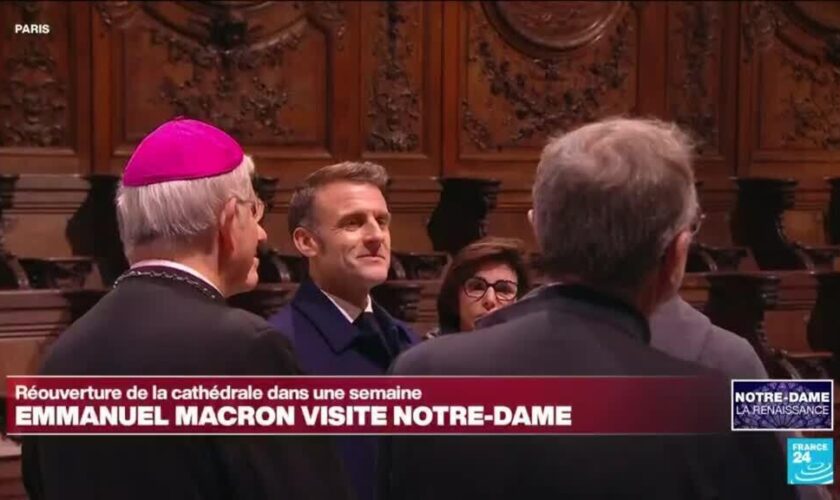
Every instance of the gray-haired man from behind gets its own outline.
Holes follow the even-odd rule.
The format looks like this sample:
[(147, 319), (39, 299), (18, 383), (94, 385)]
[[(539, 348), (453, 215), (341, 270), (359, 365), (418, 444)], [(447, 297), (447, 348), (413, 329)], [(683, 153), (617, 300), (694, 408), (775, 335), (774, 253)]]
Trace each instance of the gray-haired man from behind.
[[(699, 216), (691, 162), (691, 142), (676, 126), (653, 120), (609, 119), (579, 128), (551, 141), (543, 150), (533, 189), (532, 225), (543, 257), (541, 263), (550, 280), (557, 282), (532, 298), (510, 305), (493, 315), (497, 323), (471, 335), (452, 335), (434, 339), (405, 352), (396, 360), (391, 372), (401, 375), (696, 376), (716, 379), (716, 409), (729, 409), (729, 383), (704, 367), (674, 358), (650, 346), (649, 316), (662, 302), (672, 297), (682, 281), (687, 254)], [(713, 435), (468, 437), (392, 438), (382, 450), (382, 498), (432, 498), (743, 499), (795, 498), (793, 490), (785, 484), (784, 464), (773, 436), (762, 433), (731, 433), (726, 425)]]

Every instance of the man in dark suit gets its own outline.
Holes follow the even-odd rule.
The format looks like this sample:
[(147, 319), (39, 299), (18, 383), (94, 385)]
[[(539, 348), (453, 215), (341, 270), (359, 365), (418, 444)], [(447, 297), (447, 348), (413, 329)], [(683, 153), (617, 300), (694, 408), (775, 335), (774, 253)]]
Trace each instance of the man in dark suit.
[[(117, 200), (121, 236), (131, 268), (117, 280), (113, 290), (58, 338), (44, 361), (42, 375), (291, 375), (300, 373), (287, 342), (262, 318), (226, 305), (224, 298), (253, 288), (257, 282), (256, 245), (267, 237), (260, 224), (263, 208), (252, 187), (253, 162), (230, 136), (210, 125), (192, 120), (174, 120), (161, 125), (141, 142), (127, 164)], [(150, 498), (201, 499), (347, 498), (349, 490), (338, 457), (329, 441), (319, 438), (290, 438), (266, 436), (127, 437), (27, 437), (23, 443), (23, 474), (28, 493), (32, 499), (146, 499)]]
[[(295, 247), (308, 259), (308, 275), (289, 304), (269, 320), (290, 339), (304, 372), (315, 375), (382, 375), (399, 352), (416, 342), (416, 336), (370, 299), (370, 289), (386, 281), (390, 264), (390, 215), (384, 195), (388, 180), (384, 168), (376, 164), (347, 162), (325, 167), (311, 174), (293, 194), (289, 209), (289, 227)], [(376, 478), (376, 437), (343, 437), (338, 440), (346, 466), (359, 500), (374, 499)]]
[[(657, 307), (649, 319), (650, 335), (650, 346), (666, 353), (673, 357), (695, 363), (719, 371), (733, 379), (761, 379), (768, 378), (768, 374), (755, 350), (745, 339), (734, 333), (714, 325), (709, 318), (681, 298), (678, 293)], [(510, 311), (503, 308), (483, 318), (477, 326), (482, 329), (510, 320), (509, 315), (521, 309)], [(540, 287), (521, 297), (520, 303), (540, 296), (548, 287)]]
[[(409, 350), (397, 359), (391, 371), (398, 375), (705, 376), (714, 381), (720, 411), (729, 411), (729, 381), (704, 368), (672, 357), (651, 347), (647, 318), (662, 300), (672, 297), (682, 280), (687, 253), (698, 217), (690, 143), (677, 127), (650, 120), (609, 119), (580, 128), (553, 140), (544, 148), (533, 189), (533, 209), (529, 214), (542, 255), (541, 265), (554, 284), (533, 297), (509, 306), (492, 315), (495, 324), (470, 334), (457, 334), (434, 339)], [(550, 498), (589, 499), (753, 499), (792, 498), (793, 492), (785, 483), (785, 468), (772, 434), (731, 433), (726, 425), (717, 434), (656, 436), (392, 437), (382, 443), (381, 486), (383, 499)], [(638, 401), (655, 408), (656, 401)], [(621, 407), (616, 407), (615, 418), (621, 418)]]
[[(714, 325), (708, 317), (681, 298), (679, 294), (675, 294), (672, 298), (662, 303), (650, 317), (651, 346), (679, 359), (690, 361), (719, 371), (728, 377), (735, 379), (768, 379), (768, 374), (757, 353), (747, 340), (732, 332)], [(831, 500), (831, 494), (825, 487), (814, 485), (796, 486), (796, 492), (800, 500)], [(799, 433), (775, 433), (780, 444), (779, 453), (784, 453), (788, 437), (804, 437)]]

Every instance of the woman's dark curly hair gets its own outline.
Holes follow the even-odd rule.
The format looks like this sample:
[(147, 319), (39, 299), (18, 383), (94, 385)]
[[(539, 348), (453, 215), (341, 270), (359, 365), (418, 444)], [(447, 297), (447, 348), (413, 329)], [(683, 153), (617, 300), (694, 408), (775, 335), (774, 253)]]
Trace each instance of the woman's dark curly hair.
[(441, 334), (456, 332), (460, 331), (459, 296), (459, 291), (466, 281), (473, 276), (482, 265), (489, 262), (506, 264), (515, 272), (518, 282), (517, 299), (529, 291), (531, 282), (526, 261), (523, 242), (517, 239), (494, 237), (487, 237), (467, 245), (456, 254), (446, 271), (443, 278), (437, 304), (439, 325)]

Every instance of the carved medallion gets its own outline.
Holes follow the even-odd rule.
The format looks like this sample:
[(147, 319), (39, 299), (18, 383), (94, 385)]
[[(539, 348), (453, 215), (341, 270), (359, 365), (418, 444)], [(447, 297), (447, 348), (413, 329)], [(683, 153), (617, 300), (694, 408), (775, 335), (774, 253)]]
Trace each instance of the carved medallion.
[[(529, 42), (529, 52), (513, 50), (499, 38), (498, 26), (491, 21), (487, 8), (497, 5), (483, 4), (483, 9), (470, 5), (468, 9), (467, 60), (470, 79), (465, 90), (468, 94), (461, 102), (461, 122), (465, 138), (473, 151), (482, 152), (524, 147), (537, 149), (549, 135), (604, 116), (624, 112), (630, 105), (636, 49), (635, 44), (636, 12), (620, 4), (604, 4), (620, 6), (619, 16), (613, 23), (611, 11), (590, 11), (603, 13), (600, 18), (593, 14), (586, 19), (606, 19), (608, 30), (591, 38), (594, 43), (573, 52), (559, 49), (562, 44), (557, 38), (553, 48)], [(530, 9), (545, 9), (544, 16), (549, 19), (565, 9), (571, 12), (567, 17), (576, 18), (575, 9), (591, 12), (574, 2), (524, 2)]]
[(104, 23), (113, 29), (125, 30), (136, 41), (135, 33), (142, 33), (146, 40), (138, 46), (149, 45), (164, 64), (154, 70), (159, 79), (154, 94), (135, 98), (164, 104), (172, 115), (188, 116), (212, 122), (237, 137), (276, 142), (288, 140), (293, 133), (292, 121), (284, 112), (296, 96), (285, 74), (285, 60), (290, 52), (298, 50), (309, 28), (316, 26), (331, 34), (339, 48), (345, 29), (344, 8), (338, 2), (296, 2), (292, 3), (251, 1), (241, 2), (213, 1), (206, 2), (99, 2), (97, 6)]
[(420, 122), (420, 97), (406, 67), (406, 61), (412, 54), (413, 46), (401, 29), (407, 20), (399, 2), (384, 2), (380, 9), (379, 16), (381, 29), (374, 45), (374, 54), (379, 62), (370, 92), (369, 102), (370, 110), (368, 114), (372, 120), (370, 131), (367, 138), (367, 148), (372, 151), (410, 152), (417, 150), (420, 144), (418, 130)]
[(526, 52), (545, 50), (569, 50), (592, 42), (600, 38), (614, 19), (620, 14), (622, 2), (561, 1), (488, 1), (481, 3), (488, 18), (501, 35), (512, 45)]
[(669, 65), (670, 75), (669, 113), (681, 125), (691, 130), (700, 141), (698, 148), (701, 154), (717, 153), (719, 150), (717, 98), (715, 79), (719, 79), (720, 63), (720, 35), (721, 31), (720, 12), (722, 2), (709, 2), (694, 1), (675, 3), (669, 7), (669, 49), (672, 53), (673, 63)]
[[(65, 144), (67, 140), (65, 124), (68, 105), (66, 84), (59, 74), (58, 66), (52, 52), (53, 47), (50, 39), (32, 39), (16, 45), (16, 49), (2, 63), (5, 67), (5, 73), (0, 81), (0, 147), (56, 147)], [(20, 20), (36, 24), (42, 21), (41, 17), (43, 5), (37, 2), (19, 2)]]

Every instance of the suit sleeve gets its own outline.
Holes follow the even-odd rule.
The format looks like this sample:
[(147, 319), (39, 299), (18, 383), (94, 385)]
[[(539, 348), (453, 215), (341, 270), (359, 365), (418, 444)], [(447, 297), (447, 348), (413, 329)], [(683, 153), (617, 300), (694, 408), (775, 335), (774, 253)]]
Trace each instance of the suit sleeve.
[[(331, 438), (311, 436), (219, 436), (213, 439), (221, 467), (225, 474), (230, 498), (249, 499), (281, 498), (286, 499), (344, 499), (350, 497), (348, 483)], [(297, 375), (301, 373), (290, 349), (288, 341), (277, 331), (268, 327), (260, 331), (245, 350), (245, 358), (240, 366), (240, 375)]]

